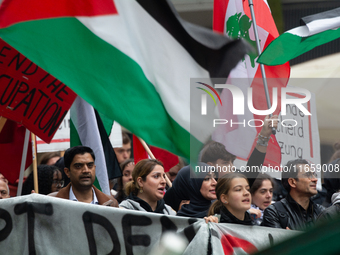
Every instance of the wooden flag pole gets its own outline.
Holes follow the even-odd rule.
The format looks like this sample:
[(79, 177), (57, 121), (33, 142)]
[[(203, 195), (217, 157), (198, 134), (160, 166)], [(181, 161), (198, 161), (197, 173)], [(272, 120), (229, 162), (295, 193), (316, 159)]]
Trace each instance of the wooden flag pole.
[(7, 120), (7, 118), (0, 116), (0, 134)]
[[(142, 139), (138, 137), (138, 138), (146, 151), (147, 151), (148, 155), (153, 159), (157, 159), (155, 157), (148, 146), (143, 139)], [(165, 178), (166, 182), (169, 187), (172, 187), (172, 184), (167, 175), (165, 173)]]
[(36, 141), (35, 134), (31, 133), (32, 146), (33, 162), (33, 171), (34, 185), (34, 189), (35, 193), (39, 193), (38, 186), (38, 181), (37, 164), (36, 147)]

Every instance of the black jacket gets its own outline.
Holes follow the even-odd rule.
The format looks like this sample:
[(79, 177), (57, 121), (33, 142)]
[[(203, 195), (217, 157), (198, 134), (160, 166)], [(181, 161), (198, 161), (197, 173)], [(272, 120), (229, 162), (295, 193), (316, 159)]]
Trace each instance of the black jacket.
[(332, 219), (335, 219), (339, 217), (340, 213), (340, 193), (334, 193), (331, 199), (333, 205), (325, 209), (319, 216), (317, 220), (319, 221), (317, 222), (326, 222)]
[[(276, 203), (271, 205), (264, 211), (263, 220), (261, 226), (264, 226), (276, 228), (282, 228), (284, 229), (288, 226), (289, 229), (296, 230), (300, 230), (310, 225), (314, 224), (319, 214), (324, 210), (323, 206), (316, 204), (310, 200), (309, 206), (306, 211), (304, 208), (302, 208), (288, 193), (287, 197)], [(279, 210), (281, 206), (282, 210)], [(281, 225), (284, 224), (285, 226)]]
[(246, 225), (254, 225), (254, 224), (251, 219), (250, 214), (247, 212), (245, 212), (245, 216), (243, 221), (237, 218), (232, 214), (229, 211), (225, 206), (223, 206), (220, 212), (221, 216), (220, 219), (220, 223), (232, 223)]

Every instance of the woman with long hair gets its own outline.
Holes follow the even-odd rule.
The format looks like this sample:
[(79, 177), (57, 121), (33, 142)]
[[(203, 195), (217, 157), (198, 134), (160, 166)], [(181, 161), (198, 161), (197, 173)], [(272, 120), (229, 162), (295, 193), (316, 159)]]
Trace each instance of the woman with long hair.
[(208, 215), (220, 214), (220, 223), (233, 223), (247, 225), (253, 225), (251, 217), (248, 211), (251, 206), (251, 197), (249, 184), (247, 178), (243, 174), (237, 173), (230, 173), (219, 179), (216, 186), (216, 192), (217, 200), (210, 207)]
[(160, 161), (152, 159), (145, 159), (140, 161), (136, 164), (134, 169), (132, 173), (132, 181), (128, 182), (125, 187), (126, 193), (130, 195), (119, 205), (122, 208), (149, 212), (158, 213), (169, 215), (175, 215), (176, 213), (171, 207), (165, 204), (163, 199), (165, 187), (166, 186), (165, 175), (163, 165)]
[(270, 205), (271, 205), (272, 201), (274, 186), (274, 182), (272, 178), (268, 175), (266, 174), (260, 174), (256, 179), (251, 187), (250, 192), (252, 197), (252, 201), (251, 208), (257, 209), (261, 211), (261, 216), (255, 220), (255, 225), (260, 225), (262, 221), (263, 217), (263, 213), (266, 208)]
[[(40, 165), (37, 167), (38, 175), (38, 188), (39, 194), (42, 194), (47, 195), (53, 192), (59, 191), (64, 185), (64, 181), (63, 181), (61, 172), (59, 170), (56, 166), (52, 165)], [(33, 172), (27, 177), (27, 178), (23, 185), (22, 194), (23, 195), (31, 194), (34, 189)]]

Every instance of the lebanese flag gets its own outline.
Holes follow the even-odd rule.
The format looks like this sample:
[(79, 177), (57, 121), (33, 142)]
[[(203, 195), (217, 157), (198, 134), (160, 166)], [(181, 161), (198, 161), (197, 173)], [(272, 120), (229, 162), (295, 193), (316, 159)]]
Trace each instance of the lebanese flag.
[[(149, 148), (157, 160), (158, 160), (162, 162), (164, 167), (164, 171), (167, 172), (174, 166), (178, 164), (179, 162), (178, 156), (175, 155), (165, 150), (152, 146), (149, 147)], [(139, 139), (134, 135), (133, 136), (133, 152), (135, 164), (136, 164), (141, 160), (149, 158), (149, 156)]]
[[(200, 115), (200, 107), (190, 107), (190, 78), (227, 77), (230, 71), (247, 52), (247, 48), (241, 40), (232, 40), (208, 30), (183, 21), (175, 11), (169, 0), (73, 0), (47, 1), (4, 0), (0, 8), (0, 37), (45, 70), (59, 79), (101, 113), (120, 124), (152, 145), (163, 148), (178, 155), (190, 158), (190, 140), (198, 149), (209, 136), (212, 129), (201, 127), (202, 120), (197, 120), (197, 124), (190, 120), (190, 111)], [(190, 131), (190, 125), (200, 127)]]
[[(242, 91), (246, 99), (249, 86), (253, 91), (253, 105), (256, 110), (264, 110), (268, 109), (262, 80), (262, 76), (260, 66), (256, 61), (258, 56), (256, 48), (256, 44), (249, 4), (247, 0), (214, 0), (214, 9), (213, 26), (214, 30), (227, 35), (233, 38), (243, 38), (254, 47), (254, 52), (245, 56), (231, 72), (229, 76), (228, 83), (238, 86)], [(219, 125), (212, 136), (213, 140), (223, 143), (228, 151), (243, 159), (248, 159), (256, 144), (255, 140), (262, 127), (250, 127), (253, 126), (260, 126), (260, 121), (255, 122), (251, 121), (251, 125), (247, 125), (249, 120), (259, 119), (263, 120), (265, 116), (258, 116), (250, 112), (246, 105), (244, 115), (233, 115), (232, 110), (232, 96), (229, 90), (224, 89), (221, 94), (222, 102), (227, 102), (227, 106), (219, 107), (221, 119), (226, 119), (230, 122), (242, 124), (228, 125)], [(261, 52), (272, 41), (279, 35), (268, 4), (266, 0), (254, 1), (254, 8), (258, 32), (260, 40)], [(278, 92), (278, 106), (273, 114), (279, 114), (281, 102), (281, 87), (286, 87), (290, 73), (290, 67), (288, 62), (286, 64), (278, 66), (265, 66), (265, 69), (268, 85), (269, 94), (273, 103), (272, 92), (273, 88), (277, 88)], [(280, 165), (281, 159), (281, 150), (273, 134), (270, 139), (264, 164)]]
[[(10, 183), (16, 186), (16, 182), (19, 178), (22, 156), (25, 136), (26, 128), (23, 126), (11, 120), (7, 119), (7, 120), (0, 134), (0, 164), (1, 168), (0, 171)], [(32, 152), (31, 135), (29, 139), (28, 150), (23, 153), (27, 153), (26, 160), (25, 169), (29, 167), (32, 163)]]

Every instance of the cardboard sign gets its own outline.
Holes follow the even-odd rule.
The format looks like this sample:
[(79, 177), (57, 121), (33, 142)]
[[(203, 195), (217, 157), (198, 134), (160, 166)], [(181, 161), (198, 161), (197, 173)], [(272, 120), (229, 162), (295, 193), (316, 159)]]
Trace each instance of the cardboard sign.
[(76, 97), (76, 94), (64, 84), (36, 65), (2, 40), (0, 38), (0, 115), (20, 123), (27, 127), (29, 130), (46, 142), (49, 143), (63, 120)]

